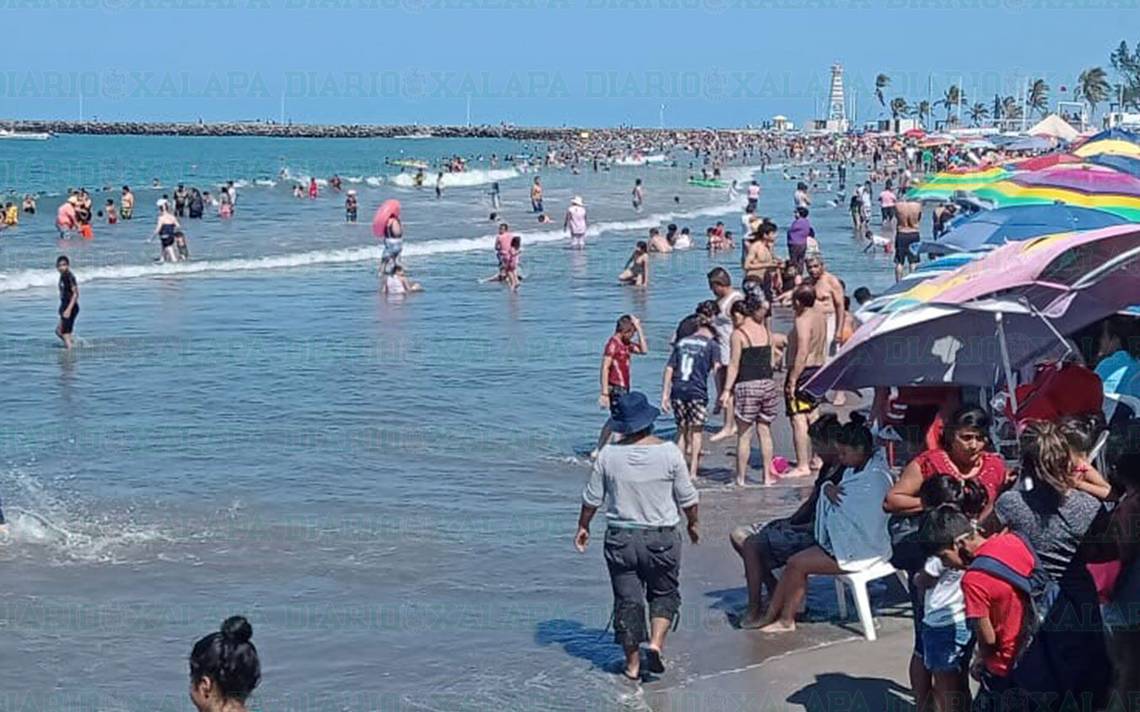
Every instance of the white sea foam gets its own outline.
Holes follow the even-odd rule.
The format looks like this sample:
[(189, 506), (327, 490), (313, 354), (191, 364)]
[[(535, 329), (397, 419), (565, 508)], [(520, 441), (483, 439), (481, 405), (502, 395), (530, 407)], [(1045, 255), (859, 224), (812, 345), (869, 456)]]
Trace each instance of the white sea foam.
[[(169, 263), (165, 262), (85, 268), (76, 274), (80, 282), (115, 281), (160, 277), (186, 277), (190, 275), (272, 270), (377, 261), (382, 257), (382, 247), (377, 244), (351, 248), (321, 250), (248, 258), (236, 258)], [(739, 202), (723, 202), (688, 211), (651, 214), (633, 220), (597, 222), (590, 225), (586, 236), (595, 238), (612, 233), (645, 230), (672, 222), (727, 215), (742, 211)], [(409, 240), (404, 249), (404, 255), (411, 257), (488, 250), (494, 246), (495, 234), (468, 238), (421, 241)], [(0, 293), (57, 286), (59, 274), (54, 270), (38, 269), (0, 273)], [(567, 237), (560, 225), (542, 230), (521, 232), (527, 245), (559, 242)], [(738, 169), (742, 175), (751, 173), (749, 168)]]
[[(444, 172), (442, 182), (443, 188), (479, 186), (499, 181), (503, 181), (518, 177), (521, 173), (515, 169), (475, 169), (453, 173)], [(391, 176), (388, 180), (395, 185), (403, 187), (414, 187), (414, 172), (405, 172)], [(436, 178), (435, 173), (429, 170), (425, 172), (424, 187), (434, 187)]]

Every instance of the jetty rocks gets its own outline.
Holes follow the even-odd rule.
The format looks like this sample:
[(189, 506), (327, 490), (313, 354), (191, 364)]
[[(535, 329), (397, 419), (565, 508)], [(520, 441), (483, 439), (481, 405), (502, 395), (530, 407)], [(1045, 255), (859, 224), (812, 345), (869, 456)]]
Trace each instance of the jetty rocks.
[(224, 122), (218, 123), (63, 121), (53, 120), (0, 120), (0, 127), (21, 132), (47, 132), (58, 134), (197, 136), (244, 136), (314, 138), (424, 138), (428, 137), (449, 138), (506, 138), (520, 140), (560, 140), (577, 137), (589, 129), (567, 128), (518, 127), (504, 125), (460, 126), (382, 125), (344, 124), (340, 125), (281, 123), (271, 122)]

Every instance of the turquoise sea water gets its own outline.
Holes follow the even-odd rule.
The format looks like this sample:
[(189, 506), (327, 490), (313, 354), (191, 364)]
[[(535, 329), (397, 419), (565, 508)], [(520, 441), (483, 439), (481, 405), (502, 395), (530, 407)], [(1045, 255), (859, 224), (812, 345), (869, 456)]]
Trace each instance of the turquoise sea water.
[[(0, 145), (0, 189), (43, 192), (39, 214), (0, 236), (0, 369), (3, 373), (0, 493), (16, 537), (0, 551), (5, 583), (0, 600), (0, 709), (187, 710), (185, 658), (192, 642), (234, 611), (251, 617), (264, 664), (258, 709), (582, 709), (614, 702), (613, 677), (582, 659), (607, 655), (607, 640), (580, 641), (597, 654), (571, 655), (555, 621), (573, 620), (600, 630), (611, 600), (599, 550), (581, 558), (570, 549), (588, 450), (605, 415), (594, 404), (599, 353), (619, 314), (637, 312), (647, 326), (652, 354), (634, 364), (633, 382), (656, 399), (669, 333), (707, 291), (703, 274), (715, 264), (735, 265), (737, 253), (710, 258), (703, 250), (653, 257), (650, 289), (640, 292), (614, 284), (634, 241), (673, 221), (700, 235), (717, 219), (738, 230), (743, 199), (685, 185), (689, 161), (600, 171), (541, 170), (553, 226), (538, 226), (527, 201), (531, 176), (481, 163), (441, 197), (400, 185), (384, 158), (541, 152), (541, 147), (494, 141), (64, 137), (46, 143)], [(194, 260), (177, 266), (154, 263), (153, 202), (180, 181), (213, 191), (225, 179), (239, 181), (236, 219), (185, 221)], [(51, 220), (66, 188), (86, 186), (99, 206), (125, 182), (137, 190), (136, 220), (113, 227), (98, 224), (91, 243), (58, 241)], [(368, 226), (374, 207), (391, 196), (404, 202), (407, 271), (427, 289), (399, 303), (377, 293), (378, 249)], [(865, 255), (852, 243), (846, 209), (820, 206), (813, 217), (831, 268), (854, 286), (884, 287), (891, 279), (885, 258)], [(518, 295), (476, 281), (495, 272), (488, 190), (493, 179), (501, 184), (504, 217), (523, 238), (525, 284)], [(68, 253), (82, 286), (77, 350), (67, 354), (57, 347), (54, 257)], [(360, 224), (344, 224), (343, 197), (324, 188), (318, 200), (295, 200), (280, 170), (294, 176), (339, 174), (360, 192)], [(570, 252), (557, 228), (572, 194), (586, 198), (593, 228), (587, 252)], [(793, 185), (774, 170), (762, 175), (761, 211), (787, 224)], [(628, 193), (639, 176), (647, 186), (644, 212), (633, 213)], [(733, 165), (731, 173), (744, 180), (753, 169)]]

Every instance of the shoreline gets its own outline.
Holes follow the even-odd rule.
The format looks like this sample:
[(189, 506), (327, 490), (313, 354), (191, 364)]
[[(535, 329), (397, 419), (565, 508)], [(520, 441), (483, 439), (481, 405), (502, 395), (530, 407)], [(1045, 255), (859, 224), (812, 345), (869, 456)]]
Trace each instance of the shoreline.
[(166, 136), (220, 136), (298, 138), (498, 138), (520, 140), (564, 140), (581, 138), (582, 133), (606, 135), (617, 131), (624, 136), (661, 137), (693, 132), (710, 132), (720, 135), (758, 134), (760, 129), (744, 129), (674, 128), (670, 129), (628, 128), (554, 127), (433, 125), (305, 124), (266, 122), (140, 122), (118, 121), (111, 122), (26, 119), (0, 119), (0, 128), (21, 132), (46, 132), (56, 134)]

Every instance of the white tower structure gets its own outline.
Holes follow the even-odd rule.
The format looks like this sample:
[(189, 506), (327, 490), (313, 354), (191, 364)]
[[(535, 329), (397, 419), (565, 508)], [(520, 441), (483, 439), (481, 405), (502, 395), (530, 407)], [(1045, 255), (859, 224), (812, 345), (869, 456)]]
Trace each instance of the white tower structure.
[(843, 68), (841, 64), (835, 63), (831, 67), (830, 95), (828, 105), (828, 111), (825, 122), (826, 130), (836, 132), (846, 132), (848, 128), (844, 96), (843, 75)]

